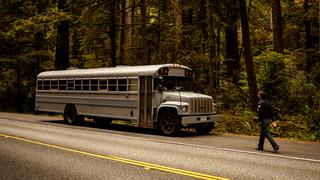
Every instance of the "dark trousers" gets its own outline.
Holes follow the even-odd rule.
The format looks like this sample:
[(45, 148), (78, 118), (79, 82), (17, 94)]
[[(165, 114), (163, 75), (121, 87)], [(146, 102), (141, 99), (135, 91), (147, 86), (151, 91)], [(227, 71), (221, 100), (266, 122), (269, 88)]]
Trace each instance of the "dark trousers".
[(273, 148), (279, 148), (279, 145), (274, 141), (273, 137), (269, 134), (268, 129), (269, 125), (271, 121), (272, 120), (266, 119), (264, 120), (262, 120), (261, 125), (260, 139), (259, 140), (258, 148), (263, 149), (264, 145), (265, 138), (267, 138), (269, 141)]

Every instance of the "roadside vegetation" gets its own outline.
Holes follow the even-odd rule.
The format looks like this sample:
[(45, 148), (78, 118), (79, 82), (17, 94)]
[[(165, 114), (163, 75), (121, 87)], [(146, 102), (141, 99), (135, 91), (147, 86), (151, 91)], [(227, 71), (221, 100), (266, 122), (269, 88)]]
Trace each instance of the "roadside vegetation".
[(182, 64), (194, 69), (195, 90), (213, 96), (224, 119), (217, 124), (216, 132), (252, 135), (258, 135), (259, 125), (253, 121), (257, 99), (256, 94), (260, 89), (267, 92), (277, 114), (278, 127), (272, 130), (275, 137), (287, 138), (308, 141), (320, 141), (320, 99), (319, 0), (226, 0), (222, 1), (206, 0), (151, 0), (147, 1), (143, 0), (45, 0), (41, 1), (27, 0), (6, 0), (0, 4), (0, 111), (33, 112), (34, 108), (36, 77), (38, 73), (48, 70), (65, 69), (71, 67), (83, 68), (110, 67), (118, 65), (135, 65), (173, 63)]

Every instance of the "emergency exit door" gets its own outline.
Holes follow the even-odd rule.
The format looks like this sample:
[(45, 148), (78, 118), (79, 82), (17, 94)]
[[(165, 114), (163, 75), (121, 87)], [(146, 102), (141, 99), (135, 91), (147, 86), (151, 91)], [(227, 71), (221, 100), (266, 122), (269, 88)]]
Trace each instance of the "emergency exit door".
[(143, 77), (139, 77), (139, 127), (151, 128), (153, 127), (152, 110), (152, 77), (150, 76), (141, 76)]

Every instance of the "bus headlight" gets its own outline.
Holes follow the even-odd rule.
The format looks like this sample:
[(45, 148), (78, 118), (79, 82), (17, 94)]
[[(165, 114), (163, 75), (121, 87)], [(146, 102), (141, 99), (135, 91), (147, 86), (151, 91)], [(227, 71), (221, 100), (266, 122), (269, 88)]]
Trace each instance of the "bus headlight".
[(217, 111), (216, 104), (214, 103), (212, 103), (212, 111), (213, 113), (217, 113)]
[(182, 106), (181, 109), (182, 111), (187, 112), (188, 112), (188, 106)]

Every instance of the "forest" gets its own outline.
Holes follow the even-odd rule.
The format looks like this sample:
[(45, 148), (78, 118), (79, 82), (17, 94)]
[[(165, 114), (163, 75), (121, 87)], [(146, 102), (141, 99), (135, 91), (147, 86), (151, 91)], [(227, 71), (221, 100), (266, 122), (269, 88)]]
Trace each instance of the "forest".
[(320, 142), (320, 95), (319, 0), (121, 0), (1, 0), (0, 7), (0, 111), (8, 111), (30, 113), (34, 111), (35, 90), (37, 74), (44, 71), (71, 68), (82, 68), (111, 67), (119, 65), (138, 65), (172, 63), (183, 64), (193, 69), (194, 73), (195, 91), (213, 96), (224, 121), (218, 122), (215, 130), (219, 132), (250, 135), (258, 135), (259, 125), (253, 121), (258, 100), (256, 95), (259, 90), (267, 92), (277, 116), (278, 126), (272, 130), (275, 137)]

